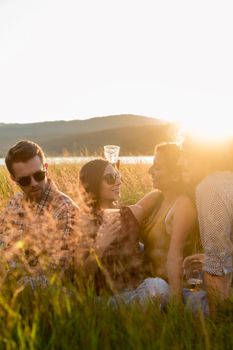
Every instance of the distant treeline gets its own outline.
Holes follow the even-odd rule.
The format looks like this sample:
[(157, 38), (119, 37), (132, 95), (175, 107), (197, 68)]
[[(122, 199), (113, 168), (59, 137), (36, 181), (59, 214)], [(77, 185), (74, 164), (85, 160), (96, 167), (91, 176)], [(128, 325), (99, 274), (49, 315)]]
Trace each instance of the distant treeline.
[(176, 138), (177, 128), (176, 124), (165, 123), (157, 119), (131, 115), (120, 115), (83, 120), (63, 121), (29, 124), (0, 124), (0, 156), (4, 157), (9, 147), (21, 139), (30, 139), (40, 144), (47, 154), (51, 156), (68, 154), (73, 155), (100, 153), (105, 144), (116, 144), (121, 146), (121, 155), (125, 155), (152, 154), (155, 145), (161, 142), (174, 140)]

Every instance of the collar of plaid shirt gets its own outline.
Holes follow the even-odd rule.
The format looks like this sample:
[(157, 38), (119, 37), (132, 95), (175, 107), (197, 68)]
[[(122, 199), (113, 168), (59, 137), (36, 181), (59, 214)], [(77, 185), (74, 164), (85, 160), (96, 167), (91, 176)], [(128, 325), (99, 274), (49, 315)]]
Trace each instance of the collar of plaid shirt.
[(38, 203), (37, 202), (35, 206), (36, 214), (40, 215), (39, 214), (43, 211), (43, 209), (47, 207), (50, 201), (51, 198), (52, 200), (52, 192), (57, 190), (57, 188), (53, 181), (50, 179), (48, 179), (48, 186), (44, 193), (43, 193), (42, 197)]
[[(17, 213), (19, 214), (21, 213), (20, 217), (24, 218), (25, 214), (25, 211), (29, 209), (33, 211), (35, 216), (40, 216), (42, 213), (44, 209), (48, 208), (49, 204), (51, 201), (53, 197), (53, 191), (57, 191), (57, 187), (51, 179), (48, 179), (48, 186), (46, 190), (44, 192), (39, 202), (33, 202), (28, 199), (23, 193), (23, 201), (15, 205), (18, 207), (19, 212)], [(22, 225), (23, 227), (23, 221), (20, 226)], [(25, 205), (26, 203), (26, 207), (25, 209)]]

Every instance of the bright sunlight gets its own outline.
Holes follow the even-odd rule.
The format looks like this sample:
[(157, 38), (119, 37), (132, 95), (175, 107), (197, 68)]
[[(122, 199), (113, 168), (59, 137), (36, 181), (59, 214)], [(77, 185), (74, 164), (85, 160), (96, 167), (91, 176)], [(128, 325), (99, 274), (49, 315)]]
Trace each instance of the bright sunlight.
[(197, 119), (193, 120), (183, 120), (182, 124), (185, 131), (193, 135), (194, 137), (206, 142), (213, 141), (219, 142), (223, 142), (232, 137), (233, 137), (233, 119), (231, 120), (228, 118), (221, 117), (219, 120), (213, 120), (211, 117), (200, 120)]

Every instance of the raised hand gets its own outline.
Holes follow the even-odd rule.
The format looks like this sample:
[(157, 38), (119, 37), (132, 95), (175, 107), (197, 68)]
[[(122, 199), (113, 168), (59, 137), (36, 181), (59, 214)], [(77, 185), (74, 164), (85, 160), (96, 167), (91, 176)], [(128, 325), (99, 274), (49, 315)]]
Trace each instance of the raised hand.
[(121, 230), (121, 222), (120, 213), (116, 212), (118, 213), (114, 213), (114, 215), (104, 216), (104, 218), (103, 222), (98, 231), (96, 241), (96, 248), (103, 253), (104, 252), (108, 249), (113, 242), (116, 241), (119, 236), (119, 234)]

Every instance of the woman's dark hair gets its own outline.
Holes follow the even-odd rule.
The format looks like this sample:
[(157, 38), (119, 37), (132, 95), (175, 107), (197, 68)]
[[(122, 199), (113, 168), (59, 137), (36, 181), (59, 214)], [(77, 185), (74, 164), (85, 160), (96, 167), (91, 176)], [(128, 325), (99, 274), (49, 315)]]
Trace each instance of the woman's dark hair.
[(168, 143), (162, 143), (156, 146), (155, 149), (155, 154), (159, 152), (163, 154), (165, 163), (168, 169), (169, 170), (175, 172), (181, 172), (181, 170), (178, 164), (178, 161), (181, 154), (181, 150), (180, 146), (175, 143), (171, 142), (166, 142)]
[(176, 178), (176, 182), (174, 182), (174, 185), (179, 192), (184, 193), (193, 201), (194, 201), (194, 188), (190, 186), (190, 185), (183, 182), (182, 177), (182, 170), (179, 164), (179, 159), (181, 155), (181, 148), (177, 143), (173, 142), (168, 142), (166, 143), (162, 143), (156, 146), (155, 149), (155, 154), (159, 154), (157, 153), (163, 154), (163, 159), (169, 172)]
[(107, 160), (101, 159), (96, 159), (91, 161), (90, 161), (84, 165), (83, 166), (80, 171), (79, 178), (81, 187), (84, 191), (84, 199), (88, 205), (89, 206), (93, 208), (91, 209), (97, 209), (99, 205), (100, 197), (100, 186), (102, 178), (103, 175), (106, 167), (110, 164)]

